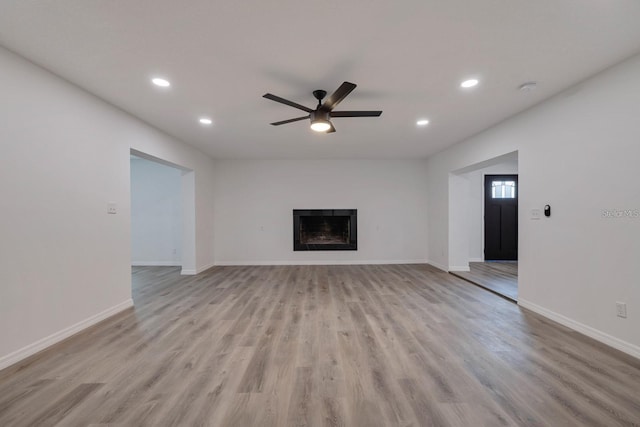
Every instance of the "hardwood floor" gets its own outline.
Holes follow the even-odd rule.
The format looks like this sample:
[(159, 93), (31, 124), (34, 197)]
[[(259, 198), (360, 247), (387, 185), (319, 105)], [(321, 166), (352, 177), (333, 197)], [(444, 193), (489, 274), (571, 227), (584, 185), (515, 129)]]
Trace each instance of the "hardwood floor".
[(469, 262), (470, 272), (450, 272), (452, 274), (491, 291), (501, 295), (517, 303), (518, 293), (518, 263), (513, 261), (492, 261), (488, 262)]
[(295, 266), (217, 267), (197, 276), (180, 276), (177, 268), (163, 267), (133, 268), (135, 307), (0, 373), (0, 426), (75, 426), (98, 425), (127, 426), (599, 426), (640, 425), (640, 361), (595, 342), (453, 276), (426, 265), (397, 265), (389, 266)]

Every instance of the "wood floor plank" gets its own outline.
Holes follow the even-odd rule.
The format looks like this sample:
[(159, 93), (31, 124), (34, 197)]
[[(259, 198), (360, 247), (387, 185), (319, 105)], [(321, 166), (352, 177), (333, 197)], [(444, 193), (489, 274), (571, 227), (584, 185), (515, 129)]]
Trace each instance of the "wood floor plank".
[(489, 261), (485, 262), (469, 262), (470, 271), (466, 272), (458, 271), (452, 273), (452, 274), (503, 296), (515, 302), (518, 298), (518, 265), (517, 261)]
[(76, 426), (306, 426), (640, 426), (640, 361), (616, 351), (428, 265), (263, 266), (217, 267), (196, 276), (181, 276), (178, 267), (135, 267), (132, 273), (134, 308), (111, 318), (0, 373), (0, 425), (16, 427), (39, 425)]

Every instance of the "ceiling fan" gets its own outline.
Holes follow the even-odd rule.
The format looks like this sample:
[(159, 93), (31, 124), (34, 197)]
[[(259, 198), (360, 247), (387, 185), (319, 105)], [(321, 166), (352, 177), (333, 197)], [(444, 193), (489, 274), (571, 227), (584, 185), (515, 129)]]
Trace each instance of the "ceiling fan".
[(383, 111), (333, 111), (334, 108), (348, 95), (356, 88), (356, 84), (344, 81), (341, 86), (322, 103), (327, 92), (323, 90), (317, 90), (313, 91), (313, 96), (318, 100), (318, 104), (315, 110), (277, 96), (267, 93), (263, 97), (304, 111), (310, 114), (304, 116), (272, 123), (273, 127), (302, 120), (310, 119), (311, 123), (311, 129), (318, 132), (330, 133), (335, 132), (335, 128), (329, 118), (336, 117), (377, 117), (381, 115)]

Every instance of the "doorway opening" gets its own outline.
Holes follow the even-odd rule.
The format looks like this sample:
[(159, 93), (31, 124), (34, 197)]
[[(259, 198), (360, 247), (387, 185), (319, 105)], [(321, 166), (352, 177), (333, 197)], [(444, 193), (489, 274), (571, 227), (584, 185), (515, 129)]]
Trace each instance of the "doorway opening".
[(517, 302), (518, 288), (518, 198), (519, 194), (518, 181), (518, 152), (512, 152), (450, 173), (449, 192), (450, 199), (449, 204), (449, 272), (454, 275), (499, 295), (513, 302)]
[(195, 187), (194, 172), (189, 169), (136, 150), (130, 149), (131, 237), (131, 266), (172, 266), (180, 269), (180, 274), (195, 274)]

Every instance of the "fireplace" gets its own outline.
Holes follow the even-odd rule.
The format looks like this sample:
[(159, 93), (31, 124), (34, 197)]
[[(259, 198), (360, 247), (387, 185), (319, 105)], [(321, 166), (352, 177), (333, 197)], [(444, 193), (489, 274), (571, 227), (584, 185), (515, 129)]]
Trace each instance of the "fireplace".
[(357, 209), (321, 209), (299, 210), (295, 209), (293, 213), (293, 219), (294, 251), (346, 250), (357, 250)]

